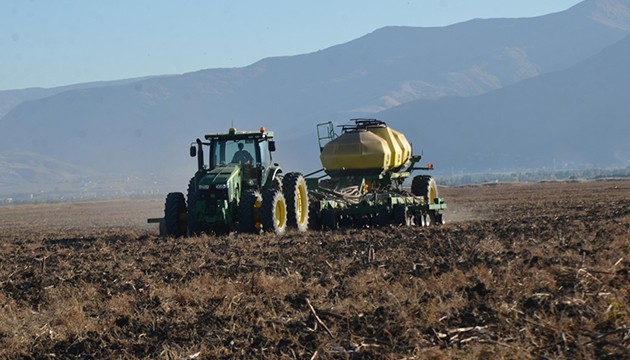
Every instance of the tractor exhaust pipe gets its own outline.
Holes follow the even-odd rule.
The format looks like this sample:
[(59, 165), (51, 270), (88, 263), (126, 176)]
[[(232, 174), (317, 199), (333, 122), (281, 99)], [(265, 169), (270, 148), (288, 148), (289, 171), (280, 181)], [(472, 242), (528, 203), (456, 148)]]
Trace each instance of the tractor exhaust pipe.
[(196, 139), (197, 145), (197, 154), (198, 170), (202, 170), (204, 166), (204, 156), (202, 144), (201, 140), (198, 138)]

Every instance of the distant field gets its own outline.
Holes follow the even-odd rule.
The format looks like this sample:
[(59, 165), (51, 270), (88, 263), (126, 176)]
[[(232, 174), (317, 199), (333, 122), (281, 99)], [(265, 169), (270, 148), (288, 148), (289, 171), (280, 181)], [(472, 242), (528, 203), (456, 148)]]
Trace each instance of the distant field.
[(398, 228), (292, 233), (279, 237), (273, 235), (211, 236), (178, 239), (157, 237), (157, 225), (146, 224), (146, 218), (162, 216), (163, 200), (123, 200), (59, 204), (0, 206), (0, 358), (324, 358), (433, 358), (630, 358), (630, 181), (612, 181), (499, 184), (439, 189), (449, 206), (446, 226), (427, 228)]

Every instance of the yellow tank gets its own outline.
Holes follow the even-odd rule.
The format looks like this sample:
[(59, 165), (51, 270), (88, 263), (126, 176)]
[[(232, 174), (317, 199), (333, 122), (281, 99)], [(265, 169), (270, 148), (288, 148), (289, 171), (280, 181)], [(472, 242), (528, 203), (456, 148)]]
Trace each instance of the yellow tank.
[(392, 133), (398, 142), (402, 150), (402, 165), (408, 164), (411, 158), (412, 154), (412, 149), (411, 145), (406, 138), (404, 134), (400, 132), (390, 128)]
[(373, 132), (362, 130), (356, 130), (344, 133), (328, 143), (324, 146), (320, 155), (321, 162), (327, 173), (332, 173), (342, 171), (346, 172), (367, 173), (380, 173), (390, 167), (392, 154), (388, 142)]
[(403, 161), (404, 150), (400, 143), (399, 136), (397, 136), (391, 128), (384, 126), (375, 126), (373, 127), (367, 127), (367, 130), (377, 135), (385, 140), (392, 154), (390, 162), (387, 167), (391, 169), (397, 168), (404, 164), (407, 161)]

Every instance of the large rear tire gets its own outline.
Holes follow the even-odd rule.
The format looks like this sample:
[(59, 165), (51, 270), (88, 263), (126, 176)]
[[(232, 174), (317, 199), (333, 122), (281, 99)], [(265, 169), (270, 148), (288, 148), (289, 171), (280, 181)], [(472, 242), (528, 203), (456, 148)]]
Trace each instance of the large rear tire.
[(302, 174), (297, 172), (286, 173), (283, 179), (283, 183), (282, 187), (287, 206), (287, 222), (289, 227), (297, 228), (297, 230), (302, 232), (308, 230), (309, 214), (309, 205), (308, 192), (306, 182)]
[(272, 186), (274, 189), (282, 191), (283, 181), (284, 175), (280, 173), (277, 173), (273, 179), (272, 182)]
[(169, 193), (166, 198), (165, 205), (165, 210), (164, 227), (166, 236), (176, 237), (180, 237), (186, 234), (187, 223), (186, 218), (186, 204), (184, 196), (182, 193), (176, 192), (178, 193)]
[(287, 215), (286, 202), (284, 196), (281, 192), (274, 189), (268, 189), (263, 193), (262, 200), (262, 220), (263, 230), (267, 232), (272, 232), (278, 235), (282, 235), (286, 232), (287, 220)]
[(239, 221), (237, 229), (239, 233), (256, 233), (260, 231), (262, 227), (260, 216), (260, 211), (262, 204), (262, 197), (259, 191), (249, 190), (243, 193), (240, 200), (238, 211), (238, 215)]
[(197, 201), (199, 197), (198, 192), (197, 180), (196, 177), (192, 177), (189, 182), (187, 196), (188, 201), (187, 212), (188, 219), (187, 223), (187, 232), (188, 236), (198, 236), (201, 232), (201, 226), (196, 222)]
[(413, 178), (412, 183), (411, 190), (414, 195), (418, 196), (422, 196), (425, 200), (425, 204), (434, 204), (438, 196), (437, 185), (433, 177), (426, 175), (418, 175)]

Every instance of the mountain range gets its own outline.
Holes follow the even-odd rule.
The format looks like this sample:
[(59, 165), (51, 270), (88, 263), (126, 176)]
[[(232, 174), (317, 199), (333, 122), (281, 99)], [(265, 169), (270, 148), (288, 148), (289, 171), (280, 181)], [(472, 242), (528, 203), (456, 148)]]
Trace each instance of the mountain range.
[(92, 172), (176, 174), (177, 182), (193, 173), (196, 162), (186, 157), (188, 144), (205, 133), (226, 131), (230, 127), (257, 129), (262, 125), (276, 132), (278, 147), (276, 158), (287, 170), (309, 171), (319, 167), (315, 124), (329, 120), (341, 124), (354, 117), (377, 117), (405, 133), (415, 147), (450, 171), (477, 171), (589, 164), (628, 164), (628, 94), (630, 14), (630, 0), (586, 0), (568, 10), (534, 18), (502, 19), (477, 19), (444, 27), (385, 27), (347, 43), (303, 55), (268, 58), (242, 68), (208, 69), (187, 74), (123, 80), (109, 83), (80, 84), (65, 88), (0, 91), (0, 151), (49, 157)]
[[(433, 101), (417, 100), (380, 113), (379, 117), (393, 119), (403, 124), (402, 131), (419, 134), (424, 149), (439, 149), (436, 153), (431, 152), (431, 159), (455, 169), (481, 169), (490, 170), (511, 169), (554, 168), (584, 166), (598, 167), (607, 166), (630, 166), (630, 87), (630, 35), (596, 55), (565, 70), (541, 75), (492, 92), (473, 97), (450, 97)], [(457, 144), (457, 153), (451, 150), (450, 144)]]

